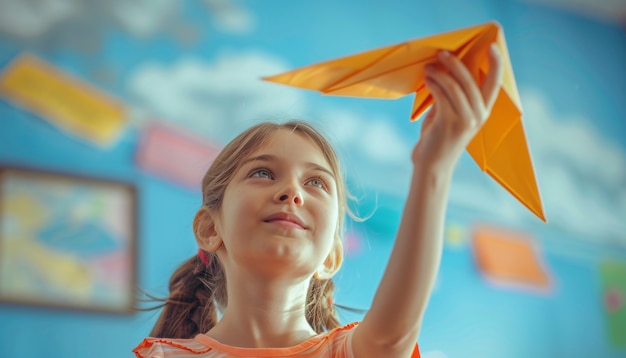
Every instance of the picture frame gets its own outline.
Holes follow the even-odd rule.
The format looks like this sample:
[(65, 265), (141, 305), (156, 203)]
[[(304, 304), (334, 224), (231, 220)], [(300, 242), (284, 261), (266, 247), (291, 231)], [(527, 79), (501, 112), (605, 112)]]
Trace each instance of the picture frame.
[(124, 314), (132, 313), (136, 304), (137, 262), (137, 191), (135, 186), (129, 182), (30, 168), (0, 165), (0, 302)]

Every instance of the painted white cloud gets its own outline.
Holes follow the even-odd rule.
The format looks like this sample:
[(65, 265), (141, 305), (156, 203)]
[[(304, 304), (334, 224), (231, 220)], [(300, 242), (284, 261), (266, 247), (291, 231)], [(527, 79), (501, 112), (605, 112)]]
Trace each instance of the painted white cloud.
[(486, 174), (482, 173), (477, 177), (468, 176), (458, 170), (454, 177), (449, 198), (449, 204), (489, 214), (492, 218), (504, 221), (508, 223), (520, 223), (527, 217), (526, 208), (501, 188)]
[(193, 131), (197, 134), (224, 141), (228, 140), (252, 122), (258, 120), (283, 120), (301, 116), (306, 110), (303, 92), (293, 88), (262, 81), (260, 77), (285, 71), (289, 68), (279, 59), (261, 52), (231, 52), (225, 51), (208, 61), (197, 58), (183, 58), (173, 64), (147, 63), (138, 68), (129, 78), (128, 90), (138, 104), (159, 119), (172, 122)]
[(567, 114), (561, 115), (555, 114), (541, 94), (532, 90), (525, 90), (523, 100), (527, 118), (533, 118), (525, 122), (531, 148), (536, 159), (535, 163), (540, 187), (544, 198), (546, 211), (554, 223), (595, 240), (618, 241), (626, 245), (626, 179), (626, 154), (615, 144), (601, 134), (592, 126), (590, 121)]
[(396, 195), (404, 195), (410, 175), (410, 154), (411, 146), (389, 119), (369, 114), (363, 115), (344, 107), (327, 107), (311, 106), (307, 100), (306, 91), (263, 81), (259, 77), (280, 73), (289, 70), (289, 66), (279, 59), (267, 54), (253, 51), (243, 52), (225, 51), (208, 61), (197, 58), (184, 58), (172, 64), (146, 63), (129, 76), (128, 91), (137, 107), (134, 116), (136, 122), (155, 119), (171, 122), (196, 134), (225, 143), (256, 120), (282, 120), (299, 118), (315, 121), (318, 127), (331, 138), (347, 165), (348, 174), (362, 185)]
[(343, 159), (349, 176), (361, 185), (389, 194), (397, 196), (405, 196), (411, 172), (410, 159), (412, 144), (402, 136), (397, 127), (393, 126), (393, 121), (381, 115), (363, 114), (344, 107), (326, 107), (320, 111), (321, 127), (336, 144), (338, 150)]
[(322, 111), (321, 117), (327, 130), (342, 146), (353, 151), (357, 151), (379, 164), (396, 165), (402, 164), (406, 166), (410, 153), (411, 147), (398, 131), (391, 120), (382, 116), (363, 115), (347, 108), (327, 108)]
[[(522, 93), (525, 115), (524, 124), (533, 159), (536, 174), (546, 214), (550, 225), (590, 240), (626, 244), (626, 174), (626, 156), (620, 148), (603, 136), (586, 120), (567, 113), (556, 114), (541, 93), (531, 89), (525, 89)], [(478, 176), (456, 175), (450, 198), (452, 203), (484, 212), (511, 223), (523, 224), (531, 218), (536, 223), (536, 218), (529, 215), (525, 208), (492, 181)]]
[(256, 20), (252, 13), (240, 5), (237, 1), (229, 0), (204, 0), (204, 3), (207, 7), (209, 12), (212, 16), (215, 28), (223, 32), (233, 34), (247, 34), (253, 31), (256, 24)]
[(359, 137), (359, 144), (362, 150), (371, 158), (377, 161), (392, 164), (398, 164), (405, 165), (409, 164), (409, 160), (411, 148), (400, 136), (396, 128), (391, 125), (389, 120), (385, 119), (374, 119), (364, 126)]
[(35, 37), (46, 33), (50, 27), (58, 23), (74, 16), (81, 0), (0, 0), (0, 31), (12, 34), (19, 37)]
[[(165, 25), (172, 24), (165, 19), (173, 19), (179, 6), (177, 2), (165, 0), (116, 0), (101, 2), (97, 2), (82, 0), (0, 0), (0, 30), (7, 33), (20, 38), (29, 38), (53, 36), (55, 25), (59, 24), (69, 28), (76, 27), (78, 31), (74, 32), (64, 32), (64, 38), (71, 36), (92, 36), (98, 32), (93, 30), (112, 24), (120, 24), (133, 35), (140, 36), (152, 35), (163, 29)], [(89, 24), (89, 29), (82, 25)]]
[(166, 0), (108, 0), (106, 3), (111, 15), (122, 24), (125, 29), (134, 35), (140, 37), (146, 37), (157, 33), (167, 22), (166, 20), (179, 9), (176, 1)]
[[(168, 0), (115, 0), (99, 1), (77, 0), (0, 0), (0, 32), (5, 34), (10, 39), (17, 39), (22, 45), (28, 43), (31, 48), (48, 48), (52, 42), (58, 46), (70, 47), (85, 51), (92, 51), (99, 48), (104, 30), (112, 28), (122, 28), (134, 36), (144, 38), (163, 33), (171, 33), (177, 36), (188, 35), (199, 31), (195, 24), (185, 21), (181, 13), (184, 2)], [(256, 23), (255, 16), (236, 0), (204, 0), (204, 8), (210, 18), (208, 21), (216, 31), (232, 35), (248, 34), (254, 30)]]

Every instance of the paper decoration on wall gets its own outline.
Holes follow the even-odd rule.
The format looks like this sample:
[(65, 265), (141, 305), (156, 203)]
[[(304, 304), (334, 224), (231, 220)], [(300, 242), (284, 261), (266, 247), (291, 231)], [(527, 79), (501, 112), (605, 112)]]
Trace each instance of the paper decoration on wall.
[(344, 239), (343, 244), (346, 255), (354, 256), (358, 254), (361, 250), (362, 246), (362, 239), (361, 235), (354, 231), (349, 231), (344, 234)]
[(190, 189), (200, 190), (204, 174), (220, 151), (219, 147), (207, 140), (201, 139), (183, 131), (156, 122), (146, 126), (142, 132), (140, 142), (135, 159), (138, 166), (143, 169)]
[(446, 224), (444, 236), (445, 244), (450, 247), (459, 248), (465, 246), (467, 240), (467, 236), (465, 228), (461, 225), (453, 222)]
[(609, 341), (614, 346), (618, 348), (626, 348), (626, 262), (607, 261), (600, 264), (600, 270), (603, 300), (606, 314), (606, 321)]
[(68, 133), (87, 139), (99, 145), (109, 145), (119, 136), (126, 122), (125, 108), (121, 102), (79, 79), (61, 71), (33, 55), (25, 54), (16, 58), (4, 70), (0, 78), (0, 95), (29, 111), (42, 117)]
[(534, 291), (547, 292), (551, 290), (551, 280), (547, 272), (545, 265), (540, 257), (538, 248), (529, 234), (499, 228), (480, 226), (473, 229), (473, 243), (474, 255), (477, 267), (487, 280), (499, 286), (527, 289)]
[(447, 50), (462, 60), (476, 81), (484, 82), (489, 68), (487, 55), (489, 46), (496, 44), (500, 51), (504, 67), (502, 84), (490, 117), (468, 146), (467, 150), (481, 169), (494, 179), (540, 219), (546, 221), (522, 122), (522, 108), (502, 28), (495, 21), (483, 24), (413, 40), (315, 64), (276, 75), (263, 78), (268, 81), (321, 92), (327, 95), (388, 99), (396, 99), (415, 92), (415, 101), (409, 118), (414, 121), (433, 104), (433, 99), (425, 84), (425, 66), (435, 62), (438, 51)]

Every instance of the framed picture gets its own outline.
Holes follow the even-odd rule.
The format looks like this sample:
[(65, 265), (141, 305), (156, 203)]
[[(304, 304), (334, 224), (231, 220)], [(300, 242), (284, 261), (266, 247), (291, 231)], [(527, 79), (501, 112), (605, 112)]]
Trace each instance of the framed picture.
[(136, 190), (131, 183), (23, 168), (0, 166), (0, 302), (7, 302), (120, 313), (131, 313), (135, 304), (137, 227)]

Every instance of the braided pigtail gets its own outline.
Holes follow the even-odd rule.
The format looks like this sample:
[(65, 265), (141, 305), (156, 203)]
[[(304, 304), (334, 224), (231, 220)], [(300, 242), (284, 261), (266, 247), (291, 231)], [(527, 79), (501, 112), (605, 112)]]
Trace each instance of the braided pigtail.
[(164, 302), (163, 309), (150, 334), (152, 337), (167, 338), (192, 338), (199, 333), (204, 333), (211, 329), (217, 322), (217, 309), (223, 310), (227, 303), (224, 272), (216, 256), (211, 253), (205, 253), (208, 258), (206, 264), (196, 255), (186, 261), (175, 271), (170, 280), (169, 285), (170, 296)]
[(339, 318), (335, 309), (333, 297), (334, 291), (334, 284), (332, 279), (322, 280), (312, 277), (307, 296), (306, 318), (308, 322), (317, 333), (320, 333), (340, 326)]

